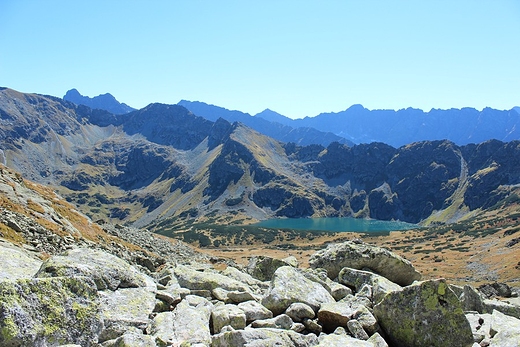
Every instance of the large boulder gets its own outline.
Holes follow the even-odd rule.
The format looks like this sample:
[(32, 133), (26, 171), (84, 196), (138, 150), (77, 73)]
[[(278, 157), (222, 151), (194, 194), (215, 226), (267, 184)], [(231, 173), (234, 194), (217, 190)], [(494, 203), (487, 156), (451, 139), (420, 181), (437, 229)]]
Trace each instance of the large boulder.
[(228, 326), (232, 327), (234, 329), (244, 329), (246, 325), (246, 315), (243, 310), (235, 305), (226, 304), (228, 305), (221, 305), (217, 306), (212, 310), (211, 317), (213, 333), (220, 333), (223, 327)]
[(249, 323), (256, 320), (268, 319), (273, 317), (273, 313), (265, 307), (259, 303), (255, 301), (247, 301), (238, 304), (238, 307), (245, 313), (246, 317), (246, 321)]
[(321, 250), (312, 255), (309, 262), (311, 268), (323, 268), (327, 270), (328, 276), (332, 279), (336, 278), (341, 270), (345, 267), (356, 269), (368, 269), (388, 279), (393, 282), (403, 286), (413, 283), (413, 281), (420, 280), (421, 276), (415, 269), (410, 262), (398, 255), (386, 249), (366, 244), (360, 241), (348, 241), (344, 243), (330, 245), (325, 249)]
[(508, 316), (496, 310), (495, 309), (492, 313), (491, 327), (490, 331), (493, 336), (490, 342), (490, 346), (506, 347), (520, 346), (520, 319)]
[(103, 324), (99, 309), (100, 305), (95, 284), (91, 279), (84, 277), (58, 277), (54, 278), (41, 278), (0, 281), (0, 346), (43, 346), (61, 344), (78, 344), (82, 346), (90, 346), (97, 343)]
[(439, 279), (415, 283), (398, 291), (387, 294), (381, 302), (374, 306), (373, 312), (383, 330), (392, 344), (403, 347), (422, 346), (471, 346), (473, 342), (473, 337), (470, 325), (464, 314), (462, 305), (455, 294), (448, 286), (444, 279)]
[(119, 288), (127, 288), (150, 287), (154, 290), (156, 286), (154, 280), (142, 273), (122, 259), (103, 251), (86, 248), (71, 249), (62, 255), (54, 256), (45, 261), (36, 275), (37, 277), (80, 276), (84, 276), (92, 278), (96, 284), (98, 290), (103, 290), (108, 289), (113, 291)]
[(173, 324), (173, 335), (171, 341), (174, 346), (189, 346), (199, 344), (207, 346), (211, 345), (210, 321), (211, 313), (213, 306), (209, 301), (203, 298), (189, 295), (174, 308)]
[(238, 346), (251, 347), (273, 347), (277, 346), (292, 347), (306, 347), (315, 346), (317, 343), (317, 338), (314, 334), (302, 335), (293, 331), (268, 328), (259, 328), (255, 329), (251, 328), (247, 328), (243, 330), (228, 331), (220, 334), (213, 335), (211, 347), (234, 347)]
[(130, 327), (135, 327), (141, 329), (145, 328), (149, 322), (149, 315), (153, 312), (156, 302), (155, 293), (145, 288), (125, 288), (114, 291), (108, 290), (98, 292), (101, 300), (101, 310), (105, 325), (101, 338), (103, 341), (115, 338)]
[(335, 302), (335, 300), (323, 286), (306, 278), (295, 268), (289, 266), (285, 266), (277, 269), (273, 276), (270, 286), (266, 294), (262, 300), (262, 304), (276, 315), (283, 313), (291, 304), (299, 302), (309, 305), (316, 313), (322, 304), (330, 302)]
[(251, 276), (261, 281), (270, 281), (275, 271), (279, 268), (283, 266), (290, 266), (297, 267), (297, 263), (295, 264), (288, 259), (278, 259), (266, 256), (259, 256), (250, 258), (246, 270)]
[(234, 279), (212, 271), (198, 271), (188, 266), (182, 265), (177, 265), (174, 270), (177, 279), (180, 286), (186, 288), (193, 290), (208, 290), (210, 291), (216, 288), (221, 288), (230, 291), (252, 292), (251, 288), (247, 285)]
[(0, 276), (0, 280), (8, 279), (31, 278), (37, 273), (42, 263), (42, 261), (9, 243), (5, 242), (0, 242), (0, 261), (1, 267)]

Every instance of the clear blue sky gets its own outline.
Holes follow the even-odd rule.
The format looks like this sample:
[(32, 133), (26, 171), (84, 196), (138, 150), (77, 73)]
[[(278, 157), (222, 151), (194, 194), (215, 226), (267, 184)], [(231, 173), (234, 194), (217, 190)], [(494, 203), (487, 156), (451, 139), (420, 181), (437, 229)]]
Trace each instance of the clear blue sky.
[(237, 1), (140, 1), (0, 0), (0, 85), (21, 91), (63, 96), (68, 89), (76, 88), (84, 95), (93, 96), (109, 92), (119, 100), (137, 108), (156, 102), (173, 104), (183, 99), (201, 101), (254, 114), (268, 108), (292, 118), (314, 116), (322, 112), (341, 111), (354, 104), (362, 104), (369, 109), (432, 108), (491, 107), (505, 110), (520, 105), (520, 0), (356, 1)]

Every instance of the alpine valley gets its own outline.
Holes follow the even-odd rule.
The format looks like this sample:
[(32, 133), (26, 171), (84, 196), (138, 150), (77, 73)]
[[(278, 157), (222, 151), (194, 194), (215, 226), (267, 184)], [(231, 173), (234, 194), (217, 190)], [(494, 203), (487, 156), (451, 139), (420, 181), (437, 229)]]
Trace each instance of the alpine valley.
[[(335, 119), (337, 133), (292, 121), (284, 124), (284, 117), (268, 110), (254, 116), (197, 102), (183, 101), (176, 105), (152, 104), (136, 111), (108, 94), (89, 99), (72, 89), (64, 99), (0, 88), (0, 323), (0, 346), (215, 346), (469, 346), (518, 346), (520, 326), (520, 142), (515, 132), (520, 118), (518, 111), (463, 111), (466, 129), (452, 129), (447, 137), (436, 121), (458, 115), (456, 110), (439, 112), (429, 124), (431, 138), (396, 146), (380, 142), (353, 144), (374, 129), (344, 137), (352, 110), (326, 117)], [(407, 221), (418, 225), (415, 229), (384, 234), (369, 234), (262, 228), (253, 223), (269, 218), (344, 217)], [(394, 123), (388, 135), (418, 136), (417, 119), (397, 111), (408, 123)], [(480, 143), (469, 143), (488, 126), (490, 138)], [(363, 109), (364, 116), (373, 121), (379, 116)], [(417, 117), (428, 117), (433, 114), (416, 111)], [(458, 119), (449, 124), (461, 126)]]

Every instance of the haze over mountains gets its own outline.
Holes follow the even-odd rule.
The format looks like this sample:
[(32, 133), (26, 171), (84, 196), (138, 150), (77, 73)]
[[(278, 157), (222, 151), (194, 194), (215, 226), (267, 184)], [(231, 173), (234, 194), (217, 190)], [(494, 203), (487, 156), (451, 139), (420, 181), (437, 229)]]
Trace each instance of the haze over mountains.
[(304, 146), (278, 141), (262, 134), (239, 122), (231, 123), (222, 118), (212, 121), (196, 115), (180, 105), (151, 104), (143, 109), (120, 115), (77, 105), (59, 98), (34, 94), (25, 94), (4, 87), (0, 92), (0, 160), (30, 179), (56, 187), (60, 193), (92, 217), (132, 223), (137, 226), (168, 224), (181, 220), (202, 219), (213, 216), (222, 223), (226, 221), (246, 222), (273, 217), (342, 216), (368, 217), (387, 220), (394, 219), (411, 222), (450, 222), (478, 212), (510, 196), (520, 182), (520, 141), (503, 142), (495, 140), (461, 146), (446, 140), (418, 142), (397, 148), (379, 142), (350, 146), (335, 141), (326, 146), (316, 144)]

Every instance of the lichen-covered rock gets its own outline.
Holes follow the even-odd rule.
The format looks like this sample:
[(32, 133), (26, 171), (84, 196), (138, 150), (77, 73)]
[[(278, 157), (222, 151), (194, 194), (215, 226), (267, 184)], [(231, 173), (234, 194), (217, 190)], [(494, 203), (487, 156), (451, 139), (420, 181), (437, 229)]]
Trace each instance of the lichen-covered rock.
[(251, 292), (251, 288), (245, 284), (236, 280), (218, 273), (210, 271), (198, 271), (190, 267), (183, 265), (179, 265), (174, 268), (175, 275), (181, 287), (187, 288), (191, 290), (208, 290), (210, 291), (216, 288), (221, 288), (230, 291), (246, 291)]
[(283, 266), (276, 270), (267, 293), (262, 300), (262, 304), (276, 315), (280, 314), (286, 310), (292, 303), (299, 302), (307, 304), (316, 312), (317, 312), (321, 304), (336, 301), (323, 286), (306, 278), (294, 268), (289, 266)]
[(301, 322), (304, 318), (312, 319), (315, 317), (315, 313), (313, 309), (308, 305), (301, 303), (297, 302), (299, 303), (294, 303), (290, 305), (287, 309), (285, 313), (295, 322)]
[(102, 290), (109, 289), (113, 291), (119, 288), (126, 288), (149, 287), (153, 290), (156, 289), (155, 282), (149, 277), (142, 273), (122, 259), (103, 251), (86, 248), (79, 248), (70, 250), (63, 254), (58, 256), (54, 256), (45, 261), (36, 275), (36, 277), (83, 276), (92, 278), (96, 284), (98, 290)]
[(278, 259), (266, 256), (259, 256), (250, 258), (246, 270), (251, 276), (261, 281), (270, 281), (273, 275), (277, 269), (283, 266), (290, 266), (295, 267), (298, 265), (291, 259)]
[(373, 345), (373, 347), (388, 347), (388, 345), (381, 335), (380, 334), (376, 332), (371, 336), (370, 337), (367, 341)]
[(397, 284), (405, 286), (411, 284), (414, 280), (419, 280), (421, 276), (409, 261), (386, 249), (366, 244), (366, 243), (355, 241), (348, 241), (344, 243), (330, 245), (325, 249), (321, 250), (312, 255), (309, 261), (311, 268), (322, 268), (326, 269), (330, 278), (332, 279), (336, 278), (341, 270), (345, 267), (356, 269), (362, 269), (367, 268)]
[(238, 303), (238, 307), (245, 313), (246, 317), (246, 321), (249, 323), (256, 320), (268, 319), (273, 317), (273, 313), (261, 304), (255, 301), (248, 301), (246, 302)]
[(0, 346), (41, 346), (71, 343), (89, 346), (97, 342), (103, 323), (99, 310), (100, 306), (95, 284), (91, 279), (84, 277), (58, 277), (54, 278), (38, 278), (0, 281)]
[(254, 289), (267, 289), (270, 283), (263, 281), (261, 281), (253, 277), (249, 274), (241, 271), (234, 267), (229, 266), (224, 270), (223, 269), (222, 274), (230, 278), (234, 279), (238, 281), (246, 284)]
[(161, 312), (156, 315), (146, 330), (148, 334), (153, 337), (157, 346), (162, 347), (167, 346), (170, 341), (173, 340), (174, 334), (173, 330), (174, 314), (173, 312)]
[(253, 322), (252, 322), (251, 326), (254, 328), (268, 328), (283, 329), (288, 330), (286, 329), (291, 329), (293, 322), (289, 316), (285, 314), (281, 314), (273, 318), (262, 320), (257, 320)]
[(520, 319), (520, 306), (519, 306), (502, 301), (493, 299), (484, 299), (483, 302), (483, 313), (491, 313), (495, 310), (499, 311), (504, 314), (508, 316), (514, 317)]
[(387, 294), (381, 302), (374, 306), (373, 312), (383, 330), (392, 344), (405, 347), (418, 346), (471, 346), (473, 342), (473, 337), (470, 326), (464, 314), (462, 305), (443, 279), (415, 283), (398, 291)]
[(157, 346), (153, 337), (148, 335), (144, 335), (141, 331), (141, 333), (132, 330), (127, 332), (118, 338), (114, 342), (114, 347), (155, 347)]
[(356, 339), (363, 340), (368, 340), (369, 336), (363, 328), (359, 321), (356, 320), (356, 319), (352, 319), (347, 322), (347, 327), (349, 331)]
[(243, 330), (229, 331), (219, 334), (213, 336), (211, 347), (234, 347), (238, 346), (251, 347), (276, 347), (280, 346), (289, 347), (309, 347), (317, 345), (318, 340), (316, 336), (312, 334), (306, 335), (302, 335), (290, 330), (285, 330), (266, 328), (259, 328), (257, 329), (247, 328)]
[(174, 346), (189, 346), (198, 344), (202, 344), (208, 346), (211, 344), (210, 323), (211, 312), (214, 306), (207, 300), (203, 298), (189, 295), (177, 305), (173, 312), (173, 335), (172, 342)]
[(213, 332), (214, 334), (219, 333), (224, 326), (230, 326), (235, 329), (244, 329), (246, 325), (246, 316), (243, 310), (235, 305), (226, 304), (228, 305), (223, 305), (215, 306), (211, 313), (211, 317)]
[(112, 326), (129, 327), (145, 328), (149, 321), (149, 315), (153, 312), (155, 305), (155, 294), (146, 288), (124, 288), (113, 291), (107, 290), (98, 292), (101, 300), (101, 310), (105, 325), (105, 329), (102, 340), (112, 339), (118, 336), (113, 336), (108, 332), (114, 330), (116, 335), (121, 329), (113, 329)]
[(32, 278), (38, 271), (42, 263), (42, 261), (30, 255), (26, 252), (19, 248), (18, 248), (11, 244), (6, 242), (0, 242), (0, 261), (1, 267), (0, 276), (0, 280), (8, 279), (15, 280), (21, 278)]

